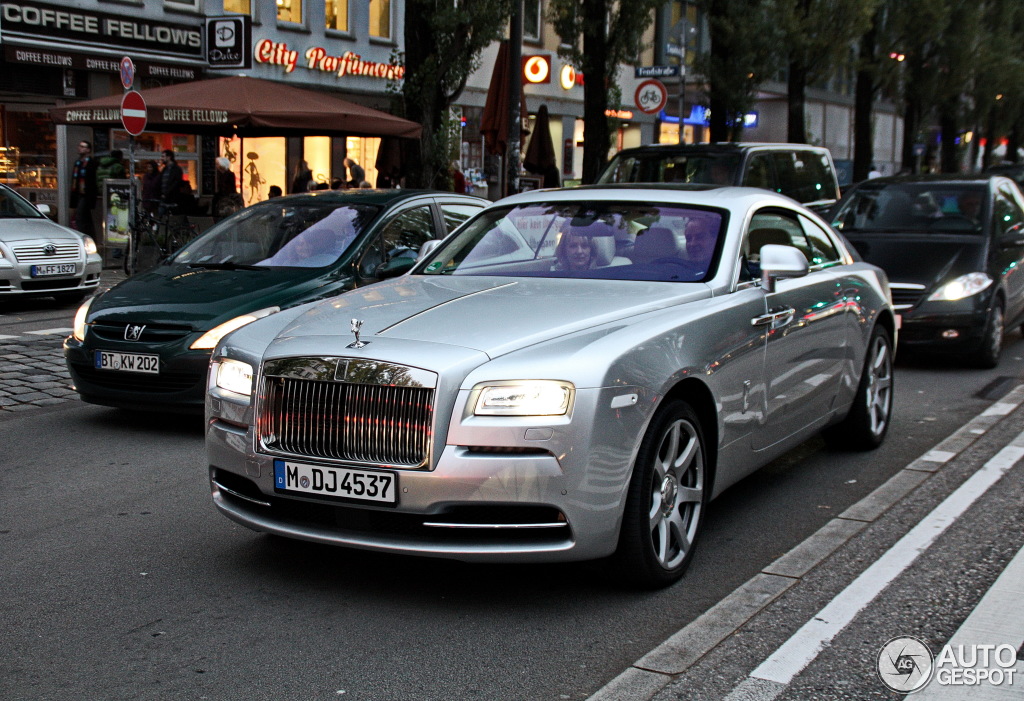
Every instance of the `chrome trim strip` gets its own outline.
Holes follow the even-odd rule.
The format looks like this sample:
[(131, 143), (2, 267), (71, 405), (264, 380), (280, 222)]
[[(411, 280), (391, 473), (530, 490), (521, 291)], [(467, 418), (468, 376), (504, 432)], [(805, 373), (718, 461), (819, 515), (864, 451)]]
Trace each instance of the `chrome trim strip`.
[(424, 522), (423, 525), (427, 527), (452, 528), (455, 529), (527, 529), (564, 527), (568, 527), (568, 522), (562, 522), (538, 523), (516, 524), (477, 524), (457, 523), (435, 522)]
[(219, 491), (221, 491), (248, 502), (266, 507), (272, 506), (269, 502), (265, 502), (248, 496), (223, 486), (222, 484), (214, 480), (214, 484), (216, 484)]

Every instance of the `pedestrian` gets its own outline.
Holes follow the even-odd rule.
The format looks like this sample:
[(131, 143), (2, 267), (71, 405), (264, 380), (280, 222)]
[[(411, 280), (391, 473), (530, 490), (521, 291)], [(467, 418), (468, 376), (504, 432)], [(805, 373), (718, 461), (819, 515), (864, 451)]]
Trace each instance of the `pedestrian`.
[(291, 193), (303, 193), (308, 191), (310, 183), (313, 181), (313, 175), (307, 161), (303, 160), (297, 164), (295, 176), (291, 184)]
[(372, 189), (372, 186), (370, 182), (366, 180), (362, 180), (359, 184), (359, 189)]
[(215, 219), (221, 219), (233, 213), (242, 207), (242, 202), (238, 195), (235, 174), (231, 171), (229, 158), (224, 157), (217, 157), (216, 165), (215, 190), (212, 203), (212, 213)]
[(343, 162), (348, 171), (349, 176), (348, 183), (349, 187), (354, 188), (358, 188), (360, 183), (365, 179), (365, 170), (354, 160), (352, 158), (346, 157)]
[(163, 215), (179, 204), (183, 175), (182, 169), (176, 162), (174, 151), (167, 149), (162, 152), (163, 168), (161, 172), (159, 213)]
[(868, 179), (872, 179), (883, 176), (881, 173), (873, 162), (870, 167), (870, 171), (867, 177)]
[(461, 170), (460, 164), (458, 160), (454, 160), (451, 165), (451, 171), (453, 182), (453, 191), (456, 193), (466, 193), (466, 179), (464, 174)]
[(331, 190), (342, 190), (347, 189), (347, 183), (343, 179), (339, 178), (334, 178), (331, 183)]
[(142, 206), (147, 212), (155, 213), (160, 197), (161, 176), (159, 164), (153, 160), (145, 161), (141, 189)]
[(274, 198), (282, 196), (283, 193), (281, 187), (277, 185), (270, 185), (268, 191), (268, 198)]
[(79, 142), (78, 147), (79, 157), (74, 163), (72, 175), (72, 187), (70, 204), (75, 213), (75, 220), (72, 225), (80, 232), (89, 236), (95, 236), (95, 226), (93, 220), (93, 212), (97, 198), (96, 177), (96, 170), (97, 164), (92, 155), (92, 146), (90, 142), (84, 140)]

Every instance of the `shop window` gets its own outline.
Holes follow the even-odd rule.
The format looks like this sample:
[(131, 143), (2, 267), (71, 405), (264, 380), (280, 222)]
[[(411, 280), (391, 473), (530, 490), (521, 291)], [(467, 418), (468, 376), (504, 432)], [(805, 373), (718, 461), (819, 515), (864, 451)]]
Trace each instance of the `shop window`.
[(369, 5), (369, 9), (370, 37), (391, 39), (391, 0), (370, 0)]
[(541, 38), (541, 21), (542, 15), (541, 0), (524, 0), (523, 7), (523, 36), (525, 40), (539, 42)]
[(348, 0), (326, 0), (326, 29), (348, 32), (349, 30), (349, 5)]
[(224, 0), (224, 11), (226, 12), (242, 14), (251, 14), (252, 11), (251, 0)]
[(277, 0), (277, 19), (282, 22), (297, 23), (302, 23), (302, 0)]

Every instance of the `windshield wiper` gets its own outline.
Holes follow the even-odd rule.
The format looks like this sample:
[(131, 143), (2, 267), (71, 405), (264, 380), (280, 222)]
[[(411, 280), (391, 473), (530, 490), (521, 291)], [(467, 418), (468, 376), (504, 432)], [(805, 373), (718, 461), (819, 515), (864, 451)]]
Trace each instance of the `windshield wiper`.
[(270, 270), (270, 267), (228, 262), (217, 263), (196, 262), (187, 264), (192, 268), (198, 268), (224, 270)]

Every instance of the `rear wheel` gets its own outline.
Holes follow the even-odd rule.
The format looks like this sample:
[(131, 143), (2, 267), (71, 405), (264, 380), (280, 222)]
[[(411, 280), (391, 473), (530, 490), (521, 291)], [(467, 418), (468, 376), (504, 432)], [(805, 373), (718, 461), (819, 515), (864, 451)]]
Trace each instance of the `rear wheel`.
[(616, 575), (634, 585), (649, 588), (663, 587), (673, 583), (682, 577), (692, 558), (708, 498), (708, 459), (700, 423), (696, 414), (686, 401), (674, 400), (659, 409), (643, 440), (631, 478), (617, 551), (612, 559)]
[(884, 327), (876, 326), (872, 334), (854, 402), (844, 420), (826, 430), (824, 435), (830, 446), (851, 450), (868, 450), (876, 448), (883, 442), (891, 421), (893, 384), (893, 351), (889, 333)]

